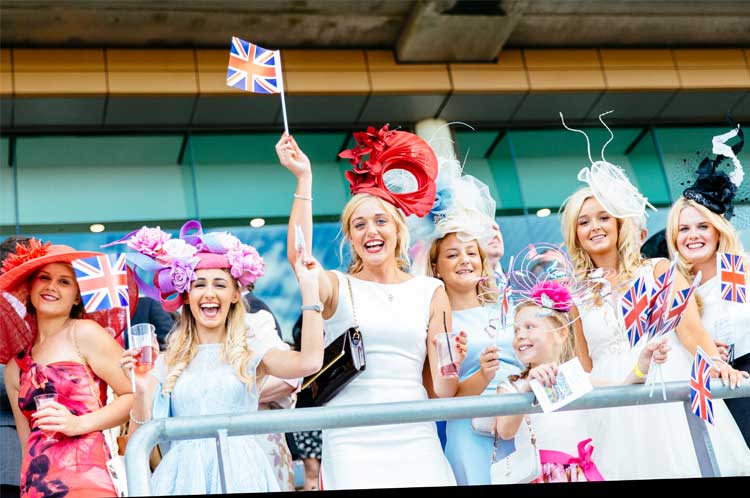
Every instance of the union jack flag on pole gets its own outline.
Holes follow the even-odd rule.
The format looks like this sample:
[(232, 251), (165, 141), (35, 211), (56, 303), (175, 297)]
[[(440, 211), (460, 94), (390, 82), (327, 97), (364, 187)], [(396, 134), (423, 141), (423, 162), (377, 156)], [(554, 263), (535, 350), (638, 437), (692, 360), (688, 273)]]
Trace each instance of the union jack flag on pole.
[(124, 253), (112, 257), (105, 255), (76, 260), (72, 262), (85, 310), (89, 313), (114, 308), (128, 308), (129, 304), (127, 273)]
[(667, 271), (660, 279), (661, 285), (651, 297), (648, 326), (648, 334), (649, 338), (657, 335), (663, 323), (664, 318), (670, 304), (668, 299), (672, 291), (677, 263), (675, 259), (670, 265)]
[(720, 276), (720, 283), (721, 299), (725, 301), (740, 303), (745, 303), (746, 299), (747, 285), (743, 260), (741, 255), (736, 255), (728, 253), (717, 253), (717, 258), (718, 272)]
[(230, 51), (226, 80), (226, 85), (245, 91), (262, 94), (281, 94), (282, 107), (285, 130), (288, 135), (288, 128), (284, 95), (284, 90), (280, 51), (269, 50), (252, 43), (233, 36)]
[(649, 317), (648, 315), (649, 305), (649, 298), (646, 283), (644, 277), (639, 277), (623, 296), (621, 303), (621, 309), (624, 320), (627, 333), (631, 347), (635, 346), (647, 330)]
[(710, 372), (713, 367), (713, 363), (705, 352), (698, 346), (691, 370), (690, 389), (691, 409), (694, 414), (710, 424), (714, 425), (714, 418), (711, 391), (710, 388)]
[(660, 330), (657, 335), (662, 335), (667, 333), (676, 328), (681, 320), (682, 316), (688, 305), (689, 301), (697, 286), (700, 285), (702, 278), (702, 273), (698, 272), (689, 288), (681, 290), (677, 292)]

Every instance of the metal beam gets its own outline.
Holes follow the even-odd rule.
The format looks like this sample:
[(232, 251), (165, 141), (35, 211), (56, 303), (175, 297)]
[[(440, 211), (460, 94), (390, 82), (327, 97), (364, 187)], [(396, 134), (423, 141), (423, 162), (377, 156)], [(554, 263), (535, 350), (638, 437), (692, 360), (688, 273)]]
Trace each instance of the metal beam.
[[(217, 431), (225, 429), (228, 436), (305, 431), (310, 430), (397, 424), (541, 412), (541, 408), (532, 404), (535, 399), (533, 393), (493, 395), (416, 401), (270, 411), (236, 415), (218, 415), (198, 417), (179, 417), (151, 420), (130, 437), (125, 456), (129, 494), (133, 496), (150, 496), (149, 481), (150, 471), (148, 462), (151, 449), (160, 442), (168, 440), (186, 440), (210, 437), (216, 437)], [(666, 402), (661, 396), (649, 396), (650, 387), (644, 385), (597, 388), (559, 410), (563, 411), (689, 401), (689, 382), (683, 381), (665, 383)], [(720, 379), (712, 379), (711, 388), (713, 399), (750, 397), (750, 384), (746, 383), (734, 389), (722, 385)], [(705, 431), (705, 424), (698, 428)]]

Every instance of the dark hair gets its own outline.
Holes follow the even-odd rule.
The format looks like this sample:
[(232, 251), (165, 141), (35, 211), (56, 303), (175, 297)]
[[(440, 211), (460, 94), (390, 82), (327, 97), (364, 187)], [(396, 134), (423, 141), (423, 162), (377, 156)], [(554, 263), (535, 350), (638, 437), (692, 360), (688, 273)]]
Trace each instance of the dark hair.
[(16, 253), (17, 244), (25, 244), (32, 239), (29, 237), (17, 235), (13, 235), (6, 238), (0, 243), (0, 273), (2, 273), (2, 269), (1, 267), (2, 261), (10, 255)]

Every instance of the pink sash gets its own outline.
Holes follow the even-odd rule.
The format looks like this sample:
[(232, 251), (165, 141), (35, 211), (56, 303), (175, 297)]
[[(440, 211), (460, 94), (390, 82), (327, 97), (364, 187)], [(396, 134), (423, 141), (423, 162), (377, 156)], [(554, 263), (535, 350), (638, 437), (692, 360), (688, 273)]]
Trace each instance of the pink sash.
[(593, 445), (588, 444), (593, 440), (589, 438), (578, 443), (578, 456), (573, 456), (563, 452), (548, 450), (539, 450), (540, 458), (542, 464), (549, 463), (567, 465), (575, 464), (579, 466), (588, 481), (605, 481), (594, 462), (590, 459), (594, 449)]

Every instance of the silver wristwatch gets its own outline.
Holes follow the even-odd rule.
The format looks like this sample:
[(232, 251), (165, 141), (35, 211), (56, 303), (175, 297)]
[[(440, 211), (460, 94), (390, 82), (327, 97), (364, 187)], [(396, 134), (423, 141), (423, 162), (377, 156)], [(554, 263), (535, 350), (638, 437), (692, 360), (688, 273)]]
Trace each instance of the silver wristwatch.
[(319, 304), (309, 305), (303, 305), (301, 308), (302, 311), (310, 310), (322, 313), (324, 307), (322, 303), (317, 303)]

